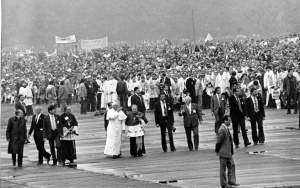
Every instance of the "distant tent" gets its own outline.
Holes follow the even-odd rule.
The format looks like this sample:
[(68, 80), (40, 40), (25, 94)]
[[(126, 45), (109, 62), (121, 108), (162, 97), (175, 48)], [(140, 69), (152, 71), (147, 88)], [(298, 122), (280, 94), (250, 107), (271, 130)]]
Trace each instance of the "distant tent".
[(207, 36), (205, 39), (205, 43), (208, 41), (212, 41), (214, 39), (210, 34), (209, 32)]

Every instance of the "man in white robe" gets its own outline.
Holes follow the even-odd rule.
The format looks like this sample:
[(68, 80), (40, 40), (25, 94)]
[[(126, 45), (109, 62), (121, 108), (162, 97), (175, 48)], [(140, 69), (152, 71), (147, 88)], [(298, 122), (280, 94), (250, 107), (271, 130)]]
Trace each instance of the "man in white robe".
[(267, 66), (266, 68), (267, 72), (264, 75), (264, 87), (266, 91), (266, 106), (268, 106), (269, 99), (271, 92), (272, 87), (276, 86), (275, 85), (275, 76), (270, 66)]
[(112, 103), (112, 109), (107, 110), (106, 118), (109, 122), (107, 128), (107, 137), (104, 152), (105, 155), (113, 156), (113, 159), (120, 158), (121, 158), (121, 150), (122, 132), (125, 132), (125, 121), (127, 117), (124, 113), (119, 106), (117, 102)]

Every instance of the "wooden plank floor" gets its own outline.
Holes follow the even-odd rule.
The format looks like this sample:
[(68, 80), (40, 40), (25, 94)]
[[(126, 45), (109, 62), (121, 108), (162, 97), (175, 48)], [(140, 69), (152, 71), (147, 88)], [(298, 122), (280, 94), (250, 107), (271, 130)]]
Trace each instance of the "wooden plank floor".
[[(145, 142), (147, 154), (143, 157), (134, 158), (129, 155), (129, 139), (124, 137), (122, 152), (124, 158), (114, 160), (103, 155), (106, 135), (103, 126), (103, 115), (97, 119), (79, 120), (79, 136), (76, 142), (78, 158), (76, 167), (52, 167), (48, 165), (37, 166), (37, 153), (33, 138), (32, 143), (25, 146), (25, 155), (23, 168), (17, 168), (12, 166), (10, 157), (7, 153), (7, 143), (5, 139), (5, 131), (2, 126), (1, 135), (1, 187), (78, 187), (82, 188), (87, 187), (167, 187), (171, 186), (184, 187), (219, 187), (219, 161), (214, 151), (215, 142), (214, 121), (208, 110), (204, 110), (204, 123), (199, 127), (200, 141), (199, 151), (188, 151), (182, 118), (178, 117), (177, 112), (174, 113), (177, 130), (174, 134), (175, 145), (178, 151), (164, 153), (161, 148), (160, 131), (154, 124), (154, 117), (153, 112), (147, 112), (149, 123), (146, 129)], [(266, 109), (267, 118), (264, 122), (266, 141), (264, 145), (251, 146), (245, 149), (241, 143), (240, 148), (235, 150), (234, 160), (236, 165), (237, 182), (243, 187), (300, 187), (300, 131), (291, 129), (285, 129), (285, 127), (298, 127), (298, 115), (287, 115), (285, 110)], [(249, 140), (252, 142), (250, 123), (247, 122)], [(45, 148), (49, 151), (48, 142)], [(240, 134), (240, 143), (243, 141)]]

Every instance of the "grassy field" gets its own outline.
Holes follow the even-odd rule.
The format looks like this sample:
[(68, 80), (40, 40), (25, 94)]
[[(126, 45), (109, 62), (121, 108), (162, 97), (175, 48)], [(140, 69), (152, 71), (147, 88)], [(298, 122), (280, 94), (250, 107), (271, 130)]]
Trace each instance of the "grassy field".
[[(9, 118), (13, 117), (15, 112), (15, 108), (14, 104), (1, 103), (1, 126), (2, 128), (6, 127), (8, 122)], [(74, 114), (77, 119), (90, 119), (95, 118), (98, 116), (94, 116), (95, 112), (89, 112), (86, 114), (80, 114), (80, 104), (76, 103), (71, 105), (72, 109), (72, 113)], [(48, 113), (47, 108), (49, 107), (45, 105), (41, 105), (43, 108), (42, 113), (47, 115)], [(32, 117), (31, 115), (28, 119), (27, 125), (30, 125), (31, 123)], [(59, 114), (60, 116), (61, 109), (59, 108), (57, 108), (57, 110), (56, 114)], [(33, 105), (33, 111), (35, 106), (36, 105)]]

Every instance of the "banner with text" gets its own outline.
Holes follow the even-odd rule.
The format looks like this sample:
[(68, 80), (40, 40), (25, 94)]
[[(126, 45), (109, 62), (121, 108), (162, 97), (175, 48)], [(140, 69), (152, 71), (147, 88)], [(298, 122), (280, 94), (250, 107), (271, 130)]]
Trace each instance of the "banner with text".
[(81, 49), (88, 50), (103, 48), (109, 47), (108, 46), (108, 37), (105, 37), (103, 38), (91, 40), (81, 40)]
[(72, 36), (64, 37), (66, 38), (56, 36), (55, 39), (56, 39), (56, 43), (59, 44), (63, 44), (76, 42), (76, 39), (75, 35), (70, 35)]

